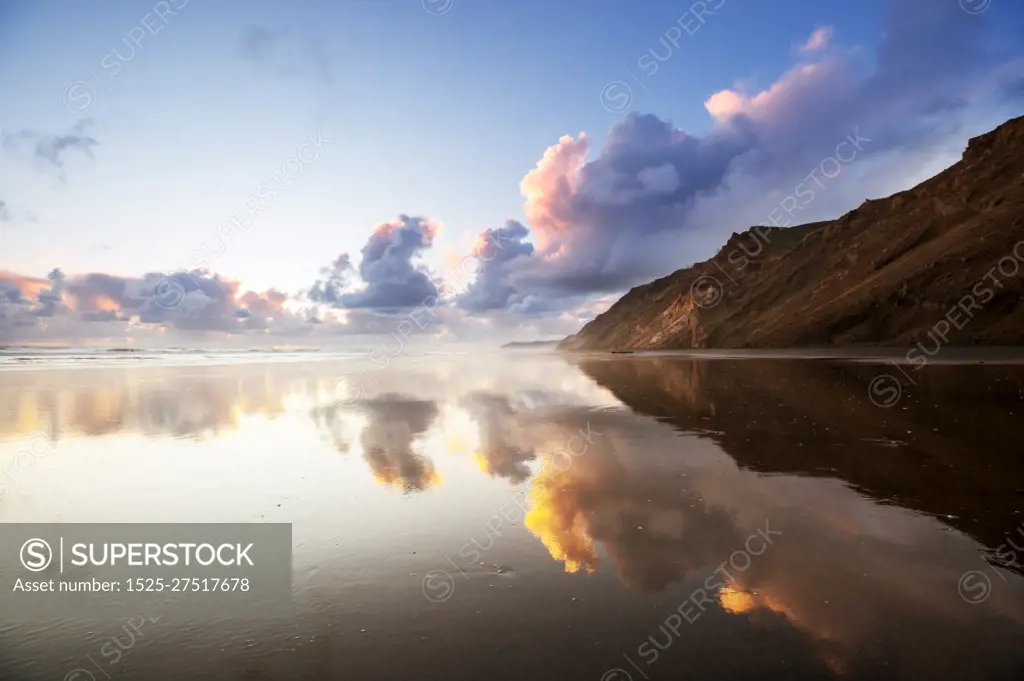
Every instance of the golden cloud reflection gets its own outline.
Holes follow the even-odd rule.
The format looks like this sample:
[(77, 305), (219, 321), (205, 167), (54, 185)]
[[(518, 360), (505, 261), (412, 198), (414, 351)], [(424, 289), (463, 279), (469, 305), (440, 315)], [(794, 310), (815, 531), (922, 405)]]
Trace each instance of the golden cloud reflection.
[(532, 482), (529, 493), (530, 508), (525, 517), (525, 526), (539, 538), (554, 560), (564, 562), (566, 572), (575, 573), (583, 569), (589, 572), (596, 571), (598, 564), (598, 556), (594, 541), (590, 535), (587, 520), (581, 509), (578, 498), (572, 489), (573, 480), (570, 475), (556, 470), (550, 462), (544, 465), (540, 473)]

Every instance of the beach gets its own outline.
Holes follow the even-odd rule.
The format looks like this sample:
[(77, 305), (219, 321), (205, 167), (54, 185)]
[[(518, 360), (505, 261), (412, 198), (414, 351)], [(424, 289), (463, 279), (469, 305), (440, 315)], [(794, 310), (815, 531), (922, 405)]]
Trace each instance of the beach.
[(691, 676), (723, 678), (919, 677), (959, 679), (982, 669), (986, 678), (1012, 678), (1024, 662), (1017, 642), (1024, 633), (1024, 582), (1012, 543), (1024, 546), (1024, 520), (1018, 514), (1024, 371), (1018, 364), (938, 364), (901, 376), (898, 402), (881, 405), (872, 381), (899, 371), (877, 360), (695, 358), (675, 355), (577, 356), (545, 351), (494, 351), (475, 354), (397, 356), (372, 364), (358, 357), (302, 357), (175, 361), (152, 358), (3, 369), (0, 395), (1, 520), (6, 523), (284, 523), (292, 525), (292, 610), (289, 614), (175, 615), (126, 611), (124, 621), (82, 615), (42, 623), (23, 613), (6, 613), (0, 633), (0, 663), (12, 679), (105, 678), (409, 678), (428, 668), (438, 677), (465, 678), (486, 667), (493, 678), (643, 679)]

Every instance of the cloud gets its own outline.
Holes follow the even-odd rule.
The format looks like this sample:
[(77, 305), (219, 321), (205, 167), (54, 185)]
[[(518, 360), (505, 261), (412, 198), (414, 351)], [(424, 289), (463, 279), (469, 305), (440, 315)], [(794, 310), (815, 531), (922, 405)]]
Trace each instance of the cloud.
[(830, 41), (834, 31), (833, 27), (829, 26), (825, 26), (816, 28), (809, 37), (805, 43), (800, 46), (799, 50), (802, 52), (814, 52), (819, 51), (827, 47)]
[(294, 35), (290, 28), (274, 29), (259, 25), (249, 25), (243, 29), (238, 41), (238, 53), (246, 60), (265, 65), (284, 75), (295, 75), (308, 76), (328, 85), (334, 85), (335, 80), (328, 53), (324, 44), (318, 40)]
[[(151, 272), (135, 277), (96, 273), (68, 275), (56, 267), (44, 279), (0, 270), (0, 343), (103, 338), (114, 342), (130, 337), (162, 346), (199, 335), (212, 344), (265, 344), (268, 338), (300, 338), (308, 342), (335, 344), (344, 336), (358, 335), (391, 336), (390, 345), (410, 343), (410, 336), (436, 335), (442, 327), (442, 308), (450, 319), (455, 309), (432, 307), (433, 300), (417, 310), (423, 299), (416, 299), (416, 307), (378, 310), (371, 307), (325, 309), (317, 304), (334, 300), (339, 306), (361, 296), (379, 297), (393, 292), (388, 280), (373, 279), (373, 288), (344, 294), (322, 281), (317, 294), (290, 294), (272, 287), (264, 291), (244, 290), (239, 283), (220, 274), (199, 269), (169, 273)], [(394, 244), (382, 244), (385, 238), (377, 233), (367, 248), (375, 277), (393, 265), (392, 260), (417, 249), (408, 244), (411, 236), (395, 236)], [(328, 272), (346, 269), (344, 258), (338, 258)], [(423, 221), (408, 228), (432, 231), (436, 228)], [(413, 276), (413, 291), (422, 287), (422, 280)], [(423, 234), (419, 243), (427, 243), (429, 236)], [(250, 340), (232, 342), (245, 336)]]
[(0, 272), (0, 338), (4, 338), (13, 334), (18, 330), (35, 326), (37, 322), (35, 297), (48, 286), (48, 281), (33, 278), (25, 277), (8, 272)]
[[(477, 282), (460, 298), (459, 305), (469, 310), (492, 309), (500, 305), (527, 313), (554, 312), (581, 301), (579, 297), (617, 291), (665, 272), (667, 253), (660, 253), (655, 243), (659, 236), (679, 230), (697, 198), (719, 192), (733, 160), (753, 146), (754, 140), (747, 124), (728, 124), (704, 137), (691, 136), (653, 115), (632, 114), (612, 128), (606, 145), (594, 160), (587, 161), (590, 143), (585, 133), (576, 138), (565, 136), (549, 149), (521, 182), (525, 213), (536, 248), (531, 250), (524, 234), (517, 234), (516, 251), (484, 264)], [(679, 266), (678, 254), (672, 253), (674, 269)]]
[[(286, 335), (308, 335), (316, 328), (305, 311), (292, 312), (286, 307), (290, 296), (273, 288), (263, 292), (248, 291), (240, 294), (238, 282), (201, 270), (166, 274), (154, 271), (139, 277), (123, 277), (101, 273), (69, 276), (56, 267), (45, 280), (0, 271), (0, 338), (5, 341), (84, 337), (99, 334), (105, 336), (129, 335), (147, 331), (173, 330), (183, 332), (238, 334), (258, 332)], [(117, 323), (97, 331), (91, 327), (106, 322)]]
[(12, 221), (12, 215), (8, 207), (8, 204), (4, 201), (0, 200), (0, 223)]
[(258, 25), (251, 25), (244, 28), (239, 39), (239, 50), (244, 58), (254, 61), (262, 61), (270, 58), (280, 41), (287, 34), (283, 32), (276, 32), (266, 27)]
[(318, 279), (307, 295), (314, 301), (328, 304), (334, 306), (339, 304), (341, 297), (350, 284), (352, 275), (355, 271), (348, 254), (344, 253), (337, 257), (331, 265), (320, 270), (322, 279)]
[[(954, 3), (936, 5), (929, 0), (900, 0), (893, 4), (874, 55), (834, 44), (832, 27), (818, 27), (801, 47), (795, 63), (763, 88), (737, 85), (705, 93), (709, 130), (695, 135), (654, 114), (631, 113), (613, 125), (602, 147), (584, 132), (560, 137), (519, 182), (525, 219), (483, 229), (462, 264), (468, 280), (434, 277), (421, 260), (436, 238), (440, 226), (429, 218), (404, 215), (373, 228), (357, 264), (344, 252), (320, 272), (304, 299), (316, 309), (297, 310), (304, 302), (271, 290), (247, 300), (236, 283), (206, 272), (146, 275), (129, 279), (96, 274), (51, 281), (29, 296), (13, 283), (4, 284), (0, 328), (25, 328), (33, 319), (69, 317), (98, 323), (130, 322), (192, 331), (312, 333), (395, 333), (404, 313), (426, 303), (442, 327), (458, 335), (535, 333), (545, 335), (574, 330), (622, 291), (707, 257), (729, 234), (765, 220), (775, 206), (853, 134), (870, 140), (868, 152), (857, 157), (855, 172), (836, 180), (809, 207), (791, 214), (793, 224), (835, 216), (859, 204), (868, 194), (908, 186), (924, 155), (963, 139), (963, 126), (974, 125), (996, 105), (1024, 97), (1024, 61), (1007, 62), (985, 42), (985, 16), (968, 16)], [(238, 48), (242, 58), (278, 67), (289, 62), (307, 70), (316, 64), (292, 31), (250, 25), (241, 34)], [(85, 133), (85, 121), (66, 135), (46, 135), (24, 130), (3, 142), (28, 149), (44, 164), (61, 169), (74, 152), (89, 154), (96, 141)]]
[(62, 297), (65, 276), (58, 267), (49, 272), (47, 279), (51, 282), (51, 286), (45, 290), (39, 292), (37, 298), (38, 306), (35, 311), (35, 314), (40, 317), (51, 317), (59, 311), (66, 309), (62, 303)]
[(470, 312), (483, 312), (496, 309), (502, 309), (519, 300), (513, 300), (517, 294), (509, 279), (507, 263), (521, 257), (528, 257), (534, 253), (534, 244), (523, 241), (529, 234), (528, 229), (518, 221), (509, 220), (502, 227), (495, 229), (489, 228), (484, 231), (471, 251), (471, 255), (478, 264), (476, 276), (466, 289), (457, 299), (457, 305)]
[(431, 246), (440, 228), (439, 224), (426, 218), (401, 215), (396, 220), (377, 225), (361, 252), (362, 257), (357, 272), (365, 286), (360, 290), (344, 291), (348, 284), (351, 265), (347, 254), (340, 255), (331, 266), (322, 270), (322, 279), (316, 280), (308, 296), (314, 301), (345, 309), (371, 309), (383, 311), (408, 310), (437, 299), (438, 293), (437, 285), (423, 266), (413, 261)]
[(988, 53), (982, 21), (968, 21), (956, 3), (937, 5), (926, 0), (898, 1), (886, 19), (885, 37), (874, 56), (831, 45), (831, 28), (820, 27), (807, 42), (803, 58), (766, 88), (751, 92), (740, 86), (710, 93), (704, 105), (714, 124), (707, 133), (692, 135), (656, 115), (631, 113), (612, 127), (604, 147), (596, 151), (586, 133), (559, 138), (520, 183), (529, 234), (517, 237), (523, 252), (487, 263), (458, 305), (473, 312), (499, 307), (528, 313), (566, 309), (589, 297), (619, 292), (709, 256), (725, 235), (751, 226), (736, 220), (753, 206), (764, 206), (763, 223), (782, 190), (788, 193), (844, 141), (857, 135), (870, 141), (870, 150), (857, 159), (866, 177), (859, 187), (822, 193), (811, 210), (793, 214), (793, 224), (838, 215), (863, 201), (865, 186), (877, 187), (883, 177), (889, 190), (906, 186), (905, 160), (940, 143), (962, 137), (961, 127), (1021, 90), (1022, 62), (1002, 63)]
[(86, 132), (92, 126), (92, 120), (87, 118), (79, 121), (68, 133), (60, 134), (45, 133), (28, 129), (19, 130), (3, 137), (3, 145), (6, 150), (14, 152), (29, 152), (37, 162), (56, 169), (62, 178), (68, 156), (73, 153), (79, 153), (90, 159), (94, 158), (92, 148), (99, 145), (98, 141)]

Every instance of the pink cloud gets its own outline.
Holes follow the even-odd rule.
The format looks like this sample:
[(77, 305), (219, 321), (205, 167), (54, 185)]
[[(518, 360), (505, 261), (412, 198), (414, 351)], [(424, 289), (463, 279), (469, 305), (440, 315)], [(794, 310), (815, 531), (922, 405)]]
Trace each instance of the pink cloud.
[(542, 251), (548, 250), (567, 236), (574, 228), (573, 200), (579, 187), (579, 175), (589, 151), (589, 138), (582, 131), (576, 140), (567, 135), (561, 137), (556, 145), (549, 147), (533, 169), (521, 181), (520, 190), (525, 199), (524, 212)]
[(817, 27), (812, 33), (804, 44), (800, 48), (800, 52), (815, 52), (825, 49), (829, 43), (834, 31), (833, 26)]

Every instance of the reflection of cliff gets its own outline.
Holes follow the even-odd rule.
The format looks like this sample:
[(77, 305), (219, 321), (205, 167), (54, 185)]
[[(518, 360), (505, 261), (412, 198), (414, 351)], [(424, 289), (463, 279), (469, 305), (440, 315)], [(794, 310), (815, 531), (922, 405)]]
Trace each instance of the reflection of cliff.
[(917, 385), (904, 390), (901, 401), (889, 410), (870, 403), (867, 387), (883, 370), (876, 366), (812, 362), (805, 360), (702, 361), (665, 357), (622, 359), (586, 359), (578, 362), (581, 369), (636, 411), (714, 439), (740, 466), (759, 471), (838, 477), (870, 496), (938, 515), (993, 547), (1002, 543), (1007, 529), (1017, 525), (1020, 480), (1024, 479), (1024, 461), (1017, 454), (1024, 431), (1024, 366), (932, 366), (911, 375)]
[[(978, 432), (1000, 424), (983, 420), (945, 450), (926, 437), (907, 447), (878, 447), (862, 439), (895, 437), (888, 429), (933, 428), (929, 411), (910, 406), (901, 416), (876, 425), (853, 405), (846, 381), (865, 390), (860, 368), (819, 365), (774, 367), (747, 363), (684, 363), (665, 358), (593, 361), (586, 373), (635, 407), (690, 434), (684, 437), (668, 427), (616, 410), (581, 410), (556, 420), (559, 434), (534, 438), (542, 470), (530, 482), (526, 526), (568, 572), (589, 572), (610, 564), (623, 584), (647, 593), (678, 588), (678, 603), (698, 593), (711, 612), (697, 627), (722, 627), (727, 636), (753, 627), (798, 635), (832, 672), (862, 678), (1007, 678), (996, 659), (967, 662), (958, 650), (1006, 648), (1012, 643), (987, 641), (984, 621), (999, 621), (1008, 632), (1023, 630), (1024, 580), (1005, 572), (1005, 582), (992, 577), (997, 594), (984, 604), (966, 603), (956, 589), (962, 574), (979, 566), (978, 543), (959, 533), (945, 531), (947, 522), (903, 509), (909, 494), (925, 495), (924, 502), (941, 504), (943, 492), (929, 489), (928, 482), (954, 490), (957, 481), (930, 472), (946, 461), (967, 469), (973, 452), (955, 453), (969, 441), (988, 443)], [(589, 421), (595, 437), (571, 459), (557, 454)], [(651, 645), (671, 646), (672, 632), (652, 627)], [(1006, 388), (977, 406), (990, 411), (997, 400), (1011, 398), (1015, 388)], [(977, 388), (957, 375), (951, 387), (963, 383), (965, 400), (980, 399)], [(1019, 484), (1019, 476), (1003, 482), (974, 475), (971, 485)], [(947, 390), (942, 377), (921, 396)], [(536, 415), (516, 413), (521, 424), (536, 424)], [(1010, 512), (1001, 532), (1019, 525)], [(877, 503), (880, 495), (901, 504)]]

